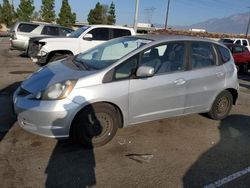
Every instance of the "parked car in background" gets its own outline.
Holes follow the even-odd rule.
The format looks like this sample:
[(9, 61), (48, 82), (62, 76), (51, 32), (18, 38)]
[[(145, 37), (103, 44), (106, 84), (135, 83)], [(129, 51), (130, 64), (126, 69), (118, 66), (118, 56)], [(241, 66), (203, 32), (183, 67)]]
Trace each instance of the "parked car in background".
[(75, 30), (73, 30), (73, 29), (57, 25), (51, 24), (41, 23), (21, 22), (16, 22), (14, 26), (11, 29), (10, 33), (10, 37), (11, 49), (14, 49), (23, 51), (27, 51), (29, 42), (30, 37), (45, 36), (65, 36)]
[(115, 26), (107, 25), (93, 25), (89, 26), (85, 26), (80, 28), (74, 32), (73, 32), (66, 38), (48, 38), (40, 40), (35, 40), (32, 45), (32, 49), (29, 50), (29, 54), (34, 62), (40, 65), (44, 65), (50, 62), (57, 60), (62, 59), (68, 56), (75, 55), (85, 51), (91, 48), (108, 40), (119, 37), (135, 35), (135, 31), (131, 28)]
[(113, 138), (118, 128), (126, 127), (135, 124), (169, 117), (195, 113), (207, 113), (213, 119), (219, 120), (225, 118), (230, 112), (232, 105), (236, 103), (238, 92), (237, 70), (230, 52), (224, 45), (210, 40), (191, 37), (159, 35), (137, 35), (117, 38), (97, 46), (83, 53), (50, 64), (36, 72), (23, 82), (15, 92), (13, 97), (15, 110), (18, 115), (18, 123), (26, 130), (43, 136), (59, 138), (70, 136), (87, 147), (104, 145)]
[(229, 43), (224, 44), (229, 48), (232, 53), (234, 60), (238, 70), (242, 72), (248, 72), (248, 71), (250, 68), (250, 53), (247, 47), (235, 44)]
[(250, 43), (248, 39), (240, 38), (222, 38), (224, 39), (220, 39), (219, 41), (225, 43), (231, 43), (244, 46), (248, 48), (249, 52), (250, 50)]

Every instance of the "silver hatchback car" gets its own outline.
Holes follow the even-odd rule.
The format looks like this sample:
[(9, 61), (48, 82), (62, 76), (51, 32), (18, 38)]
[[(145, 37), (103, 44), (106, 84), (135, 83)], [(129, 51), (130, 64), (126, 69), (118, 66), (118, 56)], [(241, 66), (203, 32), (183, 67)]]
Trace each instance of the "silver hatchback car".
[(112, 139), (118, 129), (134, 124), (175, 116), (194, 113), (206, 113), (212, 118), (218, 120), (225, 118), (229, 113), (233, 104), (235, 104), (238, 96), (238, 90), (237, 71), (230, 51), (222, 44), (209, 40), (191, 37), (158, 35), (132, 36), (130, 37), (121, 37), (102, 44), (76, 56), (61, 60), (48, 65), (31, 75), (15, 92), (13, 97), (15, 110), (18, 115), (18, 121), (21, 127), (30, 132), (44, 136), (58, 138), (70, 136), (87, 147), (99, 146), (103, 145)]

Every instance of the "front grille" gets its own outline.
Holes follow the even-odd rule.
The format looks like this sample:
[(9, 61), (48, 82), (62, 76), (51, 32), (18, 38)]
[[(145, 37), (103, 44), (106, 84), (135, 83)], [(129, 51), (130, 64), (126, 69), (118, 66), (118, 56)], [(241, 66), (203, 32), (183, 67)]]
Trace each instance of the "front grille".
[(20, 88), (19, 92), (16, 94), (19, 96), (24, 97), (32, 93), (30, 93), (30, 92), (22, 88)]

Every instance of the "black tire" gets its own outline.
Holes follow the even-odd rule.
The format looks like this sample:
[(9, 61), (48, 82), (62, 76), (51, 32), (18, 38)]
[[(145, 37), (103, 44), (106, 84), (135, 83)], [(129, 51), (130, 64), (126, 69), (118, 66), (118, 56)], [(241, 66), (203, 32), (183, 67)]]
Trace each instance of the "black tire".
[(109, 104), (101, 103), (90, 105), (78, 113), (72, 125), (71, 132), (70, 136), (73, 137), (73, 141), (80, 142), (85, 148), (90, 148), (102, 146), (109, 142), (115, 135), (118, 128), (121, 124), (121, 117), (119, 112), (116, 108)]
[(70, 56), (70, 54), (57, 54), (53, 55), (49, 60), (48, 63), (49, 63), (59, 60), (66, 58)]
[(231, 93), (228, 91), (223, 91), (218, 95), (213, 103), (211, 110), (208, 112), (208, 116), (213, 119), (216, 120), (221, 120), (228, 116), (229, 113), (232, 107), (233, 102), (233, 98)]

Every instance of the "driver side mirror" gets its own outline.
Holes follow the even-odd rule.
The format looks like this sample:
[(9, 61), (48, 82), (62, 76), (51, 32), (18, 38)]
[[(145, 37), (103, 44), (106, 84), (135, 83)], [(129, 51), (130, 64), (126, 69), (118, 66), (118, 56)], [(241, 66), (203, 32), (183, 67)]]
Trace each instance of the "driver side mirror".
[(88, 33), (82, 38), (85, 40), (91, 41), (93, 37), (93, 35), (89, 33)]
[(140, 78), (148, 77), (152, 77), (154, 75), (155, 71), (153, 67), (149, 66), (141, 66), (137, 69), (136, 74), (136, 76)]

